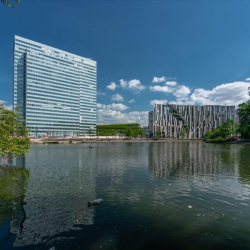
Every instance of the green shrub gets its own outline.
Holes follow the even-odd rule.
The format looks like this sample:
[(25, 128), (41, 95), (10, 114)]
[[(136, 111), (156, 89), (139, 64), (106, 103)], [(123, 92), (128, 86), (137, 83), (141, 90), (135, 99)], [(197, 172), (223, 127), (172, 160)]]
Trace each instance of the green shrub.
[(228, 120), (225, 122), (219, 127), (212, 131), (208, 131), (205, 135), (206, 142), (226, 142), (231, 140), (232, 135), (234, 135), (238, 129), (238, 125), (232, 120)]

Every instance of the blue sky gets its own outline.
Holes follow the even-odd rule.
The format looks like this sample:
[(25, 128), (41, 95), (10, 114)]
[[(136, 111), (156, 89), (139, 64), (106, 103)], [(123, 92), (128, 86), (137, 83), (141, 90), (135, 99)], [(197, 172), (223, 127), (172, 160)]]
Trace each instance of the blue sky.
[(249, 19), (250, 1), (117, 1), (43, 0), (22, 0), (17, 11), (0, 4), (0, 14), (2, 22), (0, 33), (0, 99), (8, 106), (12, 104), (13, 60), (13, 38), (15, 34), (39, 42), (70, 52), (95, 59), (98, 63), (98, 123), (139, 122), (144, 126), (147, 122), (147, 111), (152, 110), (152, 104), (168, 102), (199, 105), (210, 104), (222, 104), (235, 105), (248, 99), (247, 88), (250, 84), (246, 79), (250, 77), (250, 30)]

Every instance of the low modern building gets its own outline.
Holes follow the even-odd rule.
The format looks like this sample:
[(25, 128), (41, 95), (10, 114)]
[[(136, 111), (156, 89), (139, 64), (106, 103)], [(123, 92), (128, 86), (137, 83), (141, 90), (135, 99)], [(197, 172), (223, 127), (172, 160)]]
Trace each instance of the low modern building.
[(217, 128), (222, 125), (222, 123), (229, 119), (235, 120), (235, 106), (206, 105), (206, 106), (179, 105), (170, 104), (155, 104), (153, 111), (149, 112), (149, 128), (151, 128), (152, 136), (156, 136), (156, 132), (160, 131), (163, 138), (177, 138), (182, 137), (181, 132), (186, 129), (185, 137), (194, 139), (203, 138), (207, 131), (211, 131)]
[(19, 36), (15, 36), (14, 41), (14, 106), (26, 121), (26, 125), (29, 130), (31, 135), (36, 136), (47, 134), (51, 136), (72, 136), (87, 133), (91, 130), (92, 134), (96, 129), (96, 73), (97, 63), (91, 59), (83, 57), (54, 48)]

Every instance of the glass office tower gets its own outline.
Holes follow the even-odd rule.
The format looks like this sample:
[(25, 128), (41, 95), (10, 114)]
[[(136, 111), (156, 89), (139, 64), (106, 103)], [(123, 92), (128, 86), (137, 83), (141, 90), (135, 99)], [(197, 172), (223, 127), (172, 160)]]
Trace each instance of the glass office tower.
[(17, 36), (15, 36), (14, 43), (14, 105), (26, 121), (26, 125), (32, 136), (40, 136), (46, 134), (50, 136), (69, 136), (85, 134), (96, 131), (96, 69), (97, 65), (96, 61), (76, 55), (36, 42)]

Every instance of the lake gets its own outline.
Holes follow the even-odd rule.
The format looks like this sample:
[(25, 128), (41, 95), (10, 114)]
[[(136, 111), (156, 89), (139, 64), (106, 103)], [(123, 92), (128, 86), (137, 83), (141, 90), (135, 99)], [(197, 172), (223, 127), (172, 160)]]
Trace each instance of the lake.
[[(33, 145), (25, 158), (20, 158), (16, 160), (17, 169), (0, 168), (0, 249), (138, 249), (250, 249), (250, 147), (239, 145), (226, 145), (183, 142), (156, 143), (105, 143), (93, 144), (89, 149), (89, 144), (65, 145)], [(104, 198), (103, 203), (97, 206), (88, 207), (86, 203), (96, 198)]]

